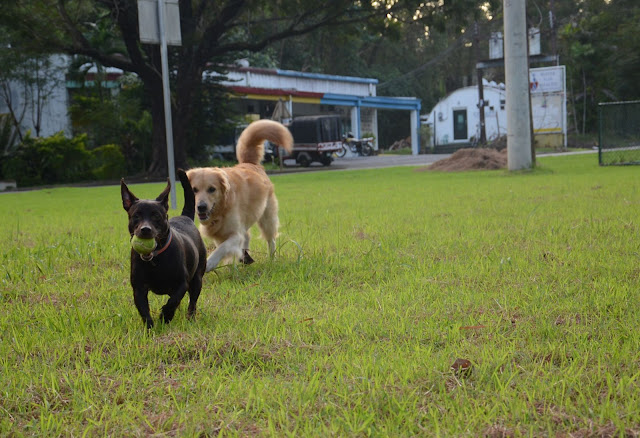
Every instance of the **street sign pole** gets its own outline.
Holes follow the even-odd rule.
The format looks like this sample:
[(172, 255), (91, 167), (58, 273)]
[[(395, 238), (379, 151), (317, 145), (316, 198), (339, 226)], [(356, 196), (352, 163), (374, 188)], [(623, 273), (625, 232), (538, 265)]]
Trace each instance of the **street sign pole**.
[(162, 70), (163, 97), (164, 103), (165, 126), (167, 149), (167, 161), (169, 176), (171, 183), (171, 208), (176, 210), (176, 183), (175, 174), (174, 151), (172, 122), (168, 62), (168, 56), (167, 41), (165, 29), (165, 13), (164, 0), (158, 0), (158, 27), (160, 39), (160, 46)]
[(165, 121), (165, 130), (167, 150), (167, 162), (169, 177), (171, 184), (171, 208), (176, 209), (176, 190), (174, 152), (169, 76), (168, 61), (168, 51), (167, 46), (170, 44), (176, 46), (181, 45), (180, 21), (178, 0), (138, 0), (139, 37), (142, 43), (160, 45), (164, 111)]

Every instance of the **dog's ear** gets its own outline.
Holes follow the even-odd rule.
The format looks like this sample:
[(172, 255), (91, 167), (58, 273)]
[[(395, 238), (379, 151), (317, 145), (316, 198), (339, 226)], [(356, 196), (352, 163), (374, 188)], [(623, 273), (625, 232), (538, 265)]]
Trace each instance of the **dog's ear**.
[(167, 182), (167, 186), (164, 190), (156, 199), (157, 202), (161, 203), (164, 209), (168, 211), (169, 209), (168, 200), (171, 187), (170, 179), (168, 177)]
[(138, 201), (138, 199), (128, 188), (123, 179), (121, 179), (121, 195), (123, 204), (123, 208), (128, 212), (131, 207), (134, 203)]
[(226, 201), (228, 197), (230, 190), (230, 184), (229, 179), (226, 173), (221, 171), (220, 174), (220, 181), (223, 199)]

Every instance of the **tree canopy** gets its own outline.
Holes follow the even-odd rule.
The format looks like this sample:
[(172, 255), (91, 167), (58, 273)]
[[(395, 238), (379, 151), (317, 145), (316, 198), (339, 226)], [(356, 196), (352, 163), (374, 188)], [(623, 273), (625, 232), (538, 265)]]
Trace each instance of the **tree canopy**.
[[(328, 27), (339, 29), (351, 26), (361, 27), (363, 36), (373, 28), (379, 35), (392, 30), (395, 24), (411, 20), (431, 23), (437, 26), (465, 15), (474, 8), (475, 2), (468, 0), (453, 2), (423, 2), (415, 0), (394, 1), (356, 2), (349, 0), (328, 0), (319, 9), (317, 2), (309, 0), (282, 0), (276, 3), (259, 0), (227, 0), (214, 2), (206, 0), (179, 0), (183, 46), (171, 49), (173, 80), (173, 105), (176, 165), (185, 165), (188, 138), (194, 114), (193, 107), (201, 90), (202, 74), (208, 69), (224, 70), (223, 66), (242, 52), (258, 52), (280, 41), (313, 32)], [(1, 23), (10, 28), (23, 47), (40, 51), (59, 52), (90, 57), (105, 66), (116, 67), (139, 76), (150, 99), (153, 124), (154, 157), (149, 171), (164, 174), (166, 167), (159, 51), (157, 47), (139, 43), (137, 5), (136, 0), (19, 0), (4, 6)]]
[[(429, 108), (449, 91), (474, 82), (476, 57), (472, 25), (480, 29), (481, 52), (485, 54), (489, 32), (502, 30), (501, 2), (497, 0), (482, 2), (467, 0), (452, 1), (390, 0), (359, 2), (348, 0), (329, 0), (321, 5), (312, 0), (280, 0), (274, 3), (261, 0), (179, 0), (183, 46), (170, 48), (170, 62), (176, 165), (185, 166), (190, 143), (199, 143), (197, 123), (224, 118), (225, 105), (221, 104), (204, 112), (194, 110), (205, 100), (224, 101), (224, 94), (216, 84), (203, 82), (203, 73), (210, 70), (225, 74), (225, 66), (240, 58), (248, 57), (254, 65), (336, 74), (379, 78), (379, 95), (417, 96), (422, 99), (424, 108)], [(165, 137), (159, 50), (157, 46), (139, 43), (137, 2), (133, 0), (17, 0), (3, 5), (0, 26), (15, 49), (32, 53), (63, 53), (85, 57), (103, 65), (134, 73), (140, 78), (152, 121), (153, 156), (148, 169), (151, 173), (166, 174)], [(583, 131), (592, 125), (597, 101), (640, 97), (640, 86), (636, 80), (640, 59), (639, 39), (635, 37), (640, 29), (640, 7), (635, 0), (540, 0), (528, 3), (529, 24), (542, 28), (543, 52), (560, 54), (561, 64), (567, 65), (575, 129)], [(501, 71), (487, 72), (488, 78), (501, 79)]]

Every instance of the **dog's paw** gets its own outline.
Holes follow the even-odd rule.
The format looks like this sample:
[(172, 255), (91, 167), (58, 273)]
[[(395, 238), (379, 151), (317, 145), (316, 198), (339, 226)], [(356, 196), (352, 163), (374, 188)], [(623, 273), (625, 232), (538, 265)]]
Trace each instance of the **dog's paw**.
[(250, 265), (250, 264), (254, 263), (254, 259), (250, 256), (247, 250), (245, 250), (247, 249), (243, 250), (243, 255), (241, 259), (240, 258), (240, 262), (246, 265)]

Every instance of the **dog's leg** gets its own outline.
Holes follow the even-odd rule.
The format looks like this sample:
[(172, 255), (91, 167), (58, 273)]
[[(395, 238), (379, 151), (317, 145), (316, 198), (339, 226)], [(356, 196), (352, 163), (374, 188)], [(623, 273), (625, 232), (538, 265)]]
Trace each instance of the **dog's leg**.
[(258, 221), (258, 225), (261, 231), (263, 238), (268, 242), (269, 254), (272, 258), (276, 250), (276, 239), (278, 232), (279, 223), (278, 214), (278, 202), (274, 194), (268, 200), (265, 210), (262, 216)]
[(154, 326), (153, 320), (150, 314), (148, 298), (148, 289), (142, 288), (134, 289), (134, 302), (137, 309), (140, 315), (145, 323), (147, 328), (150, 329)]
[(240, 234), (234, 234), (219, 245), (207, 259), (207, 263), (206, 272), (209, 272), (217, 267), (224, 258), (229, 256), (233, 256), (240, 260), (243, 254), (242, 249), (242, 244), (245, 238)]
[(187, 290), (187, 284), (185, 283), (178, 288), (170, 297), (166, 304), (162, 308), (161, 313), (161, 317), (165, 323), (169, 323), (174, 316), (176, 310)]
[(254, 259), (250, 256), (248, 250), (244, 248), (242, 258), (241, 257), (240, 262), (246, 265), (248, 265), (254, 263)]
[(249, 251), (250, 235), (249, 231), (248, 230), (245, 234), (244, 241), (242, 248), (243, 248), (243, 253), (241, 259), (240, 257), (240, 262), (247, 265), (251, 264), (255, 261), (254, 260), (249, 254), (248, 249)]
[(191, 319), (195, 316), (196, 310), (196, 304), (200, 294), (202, 286), (202, 278), (200, 275), (196, 274), (192, 279), (189, 285), (189, 304), (187, 314), (187, 318)]

